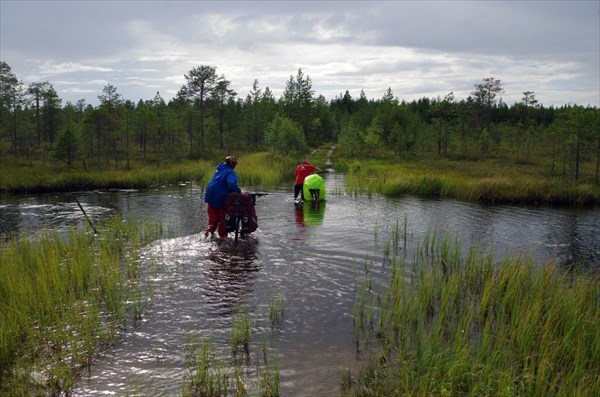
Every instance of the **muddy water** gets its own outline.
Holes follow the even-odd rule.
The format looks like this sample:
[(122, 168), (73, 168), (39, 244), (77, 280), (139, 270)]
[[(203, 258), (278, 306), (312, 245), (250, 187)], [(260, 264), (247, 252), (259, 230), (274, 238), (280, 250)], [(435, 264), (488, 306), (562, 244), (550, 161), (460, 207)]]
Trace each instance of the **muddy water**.
[[(156, 219), (175, 229), (175, 237), (153, 243), (143, 253), (147, 282), (154, 294), (141, 321), (130, 324), (117, 345), (98, 359), (76, 387), (75, 395), (178, 395), (185, 381), (184, 356), (186, 338), (201, 337), (212, 340), (225, 362), (231, 358), (230, 330), (233, 316), (241, 306), (249, 310), (252, 318), (252, 343), (247, 371), (248, 387), (256, 391), (257, 355), (262, 355), (263, 346), (268, 346), (270, 358), (279, 360), (282, 396), (338, 396), (341, 370), (356, 366), (357, 353), (352, 338), (353, 330), (352, 311), (357, 285), (364, 276), (366, 262), (376, 282), (384, 282), (386, 272), (382, 253), (395, 225), (399, 224), (402, 237), (400, 254), (410, 256), (410, 250), (431, 230), (452, 232), (466, 247), (492, 248), (497, 256), (527, 253), (541, 263), (547, 260), (563, 262), (582, 260), (585, 266), (600, 269), (600, 209), (582, 210), (496, 206), (408, 197), (397, 199), (344, 195), (342, 175), (330, 173), (325, 176), (329, 200), (318, 208), (294, 206), (289, 188), (269, 189), (250, 187), (244, 190), (270, 192), (257, 200), (258, 229), (249, 240), (237, 245), (203, 238), (201, 231), (207, 222), (201, 188), (193, 184), (161, 188), (150, 191), (88, 192), (77, 196), (93, 221), (117, 213), (124, 217)], [(63, 230), (72, 225), (88, 227), (71, 194), (5, 198), (0, 201), (1, 229), (3, 235), (19, 230), (28, 231), (49, 226)], [(268, 308), (271, 299), (281, 293), (285, 298), (284, 320), (274, 325), (269, 321)], [(404, 222), (406, 218), (407, 245), (403, 248)]]

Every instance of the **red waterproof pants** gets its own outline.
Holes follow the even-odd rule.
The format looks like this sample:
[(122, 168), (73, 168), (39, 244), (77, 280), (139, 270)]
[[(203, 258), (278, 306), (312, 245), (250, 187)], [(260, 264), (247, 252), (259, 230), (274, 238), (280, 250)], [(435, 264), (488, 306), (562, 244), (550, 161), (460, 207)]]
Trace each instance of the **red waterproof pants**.
[(208, 211), (208, 226), (205, 230), (206, 233), (214, 233), (217, 229), (219, 237), (226, 237), (227, 235), (225, 224), (225, 208), (212, 208), (208, 203), (207, 213)]

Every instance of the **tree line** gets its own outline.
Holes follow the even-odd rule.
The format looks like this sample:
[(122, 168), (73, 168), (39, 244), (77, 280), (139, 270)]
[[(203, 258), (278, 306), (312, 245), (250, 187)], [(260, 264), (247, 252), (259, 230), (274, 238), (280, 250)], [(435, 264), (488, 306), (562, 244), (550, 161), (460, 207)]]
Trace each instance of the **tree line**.
[(51, 83), (46, 81), (26, 84), (19, 80), (7, 63), (0, 61), (0, 155), (21, 158), (53, 158), (71, 167), (116, 166), (130, 168), (130, 161), (154, 161), (209, 157), (216, 153), (266, 150), (283, 155), (302, 155), (311, 146), (333, 141), (346, 156), (392, 156), (402, 158), (442, 157), (460, 159), (504, 158), (520, 162), (545, 161), (553, 172), (574, 179), (579, 179), (583, 164), (590, 164), (597, 183), (600, 166), (600, 110), (596, 107), (571, 105), (554, 108), (540, 105), (533, 91), (524, 91), (520, 102), (509, 105), (501, 100), (503, 89), (501, 80), (489, 77), (474, 83), (472, 92), (467, 98), (457, 99), (452, 92), (437, 98), (423, 98), (409, 102), (399, 99), (390, 88), (378, 99), (368, 99), (363, 91), (354, 99), (347, 90), (329, 101), (314, 92), (311, 78), (300, 69), (290, 77), (281, 96), (277, 99), (268, 87), (262, 88), (256, 79), (246, 98), (239, 97), (229, 81), (212, 66), (197, 66), (184, 75), (185, 83), (172, 100), (165, 101), (158, 91), (152, 99), (140, 99), (137, 103), (123, 98), (114, 85), (107, 84), (98, 97), (99, 105), (94, 107), (83, 100), (64, 104)]

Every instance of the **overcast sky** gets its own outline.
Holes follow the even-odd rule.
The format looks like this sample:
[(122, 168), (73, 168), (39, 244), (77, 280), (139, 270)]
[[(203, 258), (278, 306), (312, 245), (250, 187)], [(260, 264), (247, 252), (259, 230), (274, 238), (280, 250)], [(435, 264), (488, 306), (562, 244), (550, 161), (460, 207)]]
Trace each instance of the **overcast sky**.
[(241, 98), (245, 98), (257, 78), (261, 89), (269, 87), (278, 99), (291, 75), (296, 76), (299, 68), (311, 78), (315, 94), (331, 99), (347, 91), (356, 99), (363, 89), (368, 98), (381, 98), (389, 86), (399, 100), (443, 97), (452, 90), (457, 100), (465, 99), (483, 78), (492, 77), (500, 80), (505, 91), (501, 99), (509, 105), (520, 101), (524, 91), (534, 91), (538, 101), (546, 106), (570, 104), (600, 106), (600, 1), (364, 1), (110, 1), (0, 0), (0, 57), (24, 84), (49, 80), (65, 103), (82, 99), (95, 106), (104, 86), (112, 84), (123, 97), (133, 101), (153, 99), (157, 91), (168, 102), (185, 82), (184, 75), (198, 65), (212, 65), (228, 80)]

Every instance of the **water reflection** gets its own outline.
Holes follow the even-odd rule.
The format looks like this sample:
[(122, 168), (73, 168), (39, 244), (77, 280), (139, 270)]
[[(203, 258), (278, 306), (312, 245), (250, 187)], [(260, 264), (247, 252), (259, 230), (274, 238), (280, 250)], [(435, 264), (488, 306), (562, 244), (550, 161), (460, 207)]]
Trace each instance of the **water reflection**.
[[(166, 227), (187, 235), (199, 232), (206, 224), (206, 213), (202, 188), (191, 183), (142, 191), (134, 190), (100, 190), (77, 193), (77, 197), (88, 216), (94, 224), (116, 214), (124, 218), (161, 222)], [(27, 234), (42, 229), (53, 229), (63, 232), (72, 227), (89, 227), (72, 193), (58, 193), (56, 194), (30, 195), (8, 195), (0, 196), (0, 237), (4, 240), (21, 232)]]
[(208, 247), (208, 257), (210, 261), (205, 272), (206, 277), (201, 287), (208, 303), (218, 310), (215, 314), (229, 315), (242, 305), (244, 297), (252, 292), (252, 282), (261, 268), (260, 264), (256, 262), (258, 245), (258, 240), (251, 235), (245, 239), (241, 239), (236, 242), (230, 238), (213, 240), (213, 245)]
[(600, 269), (600, 242), (599, 219), (593, 212), (582, 210), (557, 210), (557, 216), (548, 224), (547, 233), (544, 239), (547, 250), (569, 266), (576, 265), (594, 266)]
[[(47, 194), (49, 195), (29, 196), (22, 198), (15, 196), (8, 196), (3, 199), (0, 208), (0, 234), (4, 240), (11, 236), (21, 232), (27, 233), (43, 229), (55, 229), (60, 232), (64, 232), (70, 227), (88, 226), (83, 214), (73, 195), (59, 194)], [(82, 206), (91, 219), (99, 219), (107, 216), (113, 212), (113, 208), (82, 201)]]
[(146, 310), (141, 321), (129, 332), (121, 336), (119, 343), (100, 357), (90, 371), (80, 382), (73, 394), (77, 396), (104, 395), (108, 394), (123, 395), (142, 393), (139, 395), (177, 395), (185, 379), (184, 350), (187, 336), (198, 336), (221, 345), (227, 345), (230, 335), (232, 314), (246, 305), (255, 292), (255, 283), (262, 270), (261, 262), (257, 261), (259, 244), (258, 239), (250, 237), (235, 244), (233, 239), (223, 240), (204, 238), (202, 232), (197, 234), (158, 241), (143, 250), (141, 260), (143, 265), (146, 283), (152, 284), (153, 297), (151, 306)]
[(311, 202), (306, 202), (295, 204), (295, 221), (297, 226), (301, 227), (305, 227), (318, 226), (323, 224), (325, 214), (326, 202), (324, 201), (309, 201)]

